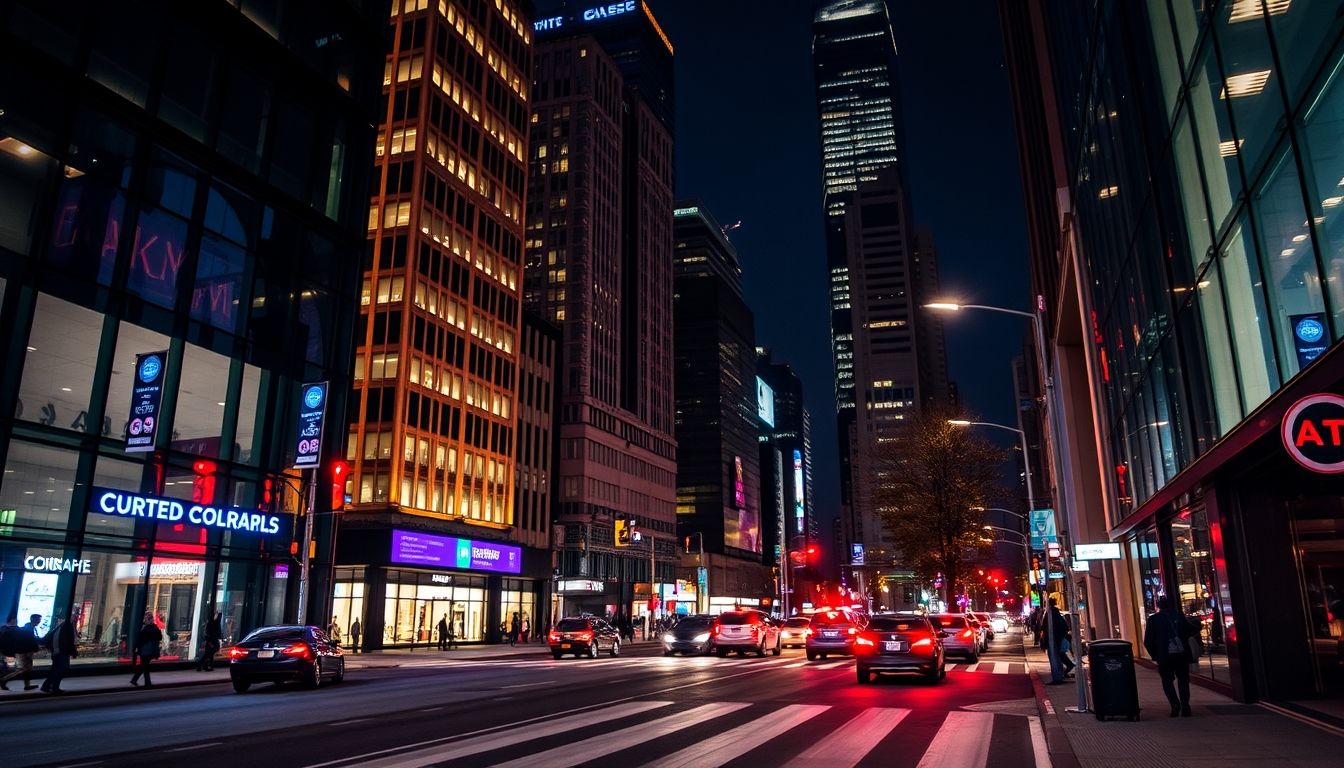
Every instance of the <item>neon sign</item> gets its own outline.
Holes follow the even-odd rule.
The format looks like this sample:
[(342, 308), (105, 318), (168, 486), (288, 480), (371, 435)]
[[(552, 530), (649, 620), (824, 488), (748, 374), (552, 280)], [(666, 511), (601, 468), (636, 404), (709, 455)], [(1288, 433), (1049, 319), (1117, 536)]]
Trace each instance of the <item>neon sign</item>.
[(634, 0), (627, 0), (627, 2), (611, 4), (606, 6), (602, 6), (584, 11), (582, 17), (584, 21), (589, 22), (614, 16), (622, 15), (628, 13), (633, 13), (636, 9), (636, 4)]
[(185, 503), (179, 500), (154, 497), (109, 489), (94, 487), (89, 512), (113, 516), (148, 519), (169, 522), (185, 521), (196, 526), (271, 535), (277, 534), (281, 531), (280, 517), (255, 510), (201, 504)]
[(793, 450), (794, 497), (794, 502), (796, 525), (796, 533), (803, 533), (805, 529), (805, 504), (803, 458), (800, 450)]

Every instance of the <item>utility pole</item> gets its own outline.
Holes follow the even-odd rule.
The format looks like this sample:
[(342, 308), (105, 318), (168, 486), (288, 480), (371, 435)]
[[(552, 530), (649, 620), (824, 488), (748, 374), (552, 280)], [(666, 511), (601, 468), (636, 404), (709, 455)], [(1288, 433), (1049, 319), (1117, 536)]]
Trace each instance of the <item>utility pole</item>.
[(298, 621), (300, 625), (306, 624), (308, 595), (309, 589), (310, 557), (313, 535), (313, 519), (315, 512), (315, 506), (317, 479), (317, 469), (309, 471), (309, 482), (305, 515), (305, 532), (301, 560), (301, 571), (299, 588)]

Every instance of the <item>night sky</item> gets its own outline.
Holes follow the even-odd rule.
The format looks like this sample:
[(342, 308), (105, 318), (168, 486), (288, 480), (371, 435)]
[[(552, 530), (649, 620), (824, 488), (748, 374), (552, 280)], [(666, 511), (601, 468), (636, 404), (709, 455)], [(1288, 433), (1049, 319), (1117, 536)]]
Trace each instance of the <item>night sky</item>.
[[(755, 313), (757, 345), (773, 348), (775, 361), (791, 363), (802, 377), (812, 421), (814, 504), (824, 525), (838, 513), (838, 474), (822, 209), (820, 146), (811, 57), (811, 3), (806, 0), (647, 0), (676, 49), (677, 195), (701, 198), (721, 224), (743, 221), (731, 235), (743, 265), (746, 298)], [(965, 302), (1031, 309), (1018, 161), (996, 4), (987, 0), (964, 3), (890, 3), (898, 49), (912, 199), (917, 223), (931, 224), (938, 249), (943, 294)], [(945, 323), (950, 372), (966, 405), (986, 420), (1016, 426), (1009, 364), (1028, 328), (1001, 313), (964, 312)], [(1016, 436), (988, 429), (985, 436), (1008, 448)], [(829, 527), (822, 527), (823, 543), (829, 543)]]

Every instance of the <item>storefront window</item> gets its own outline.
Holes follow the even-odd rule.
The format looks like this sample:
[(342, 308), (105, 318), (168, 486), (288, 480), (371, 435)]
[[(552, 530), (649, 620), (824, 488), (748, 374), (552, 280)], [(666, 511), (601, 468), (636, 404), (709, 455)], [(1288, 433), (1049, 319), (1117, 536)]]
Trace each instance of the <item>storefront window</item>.
[(9, 447), (3, 479), (0, 483), (0, 508), (8, 513), (3, 530), (9, 536), (35, 536), (53, 532), (64, 532), (68, 527), (79, 454), (71, 451), (14, 440)]
[(1344, 522), (1344, 512), (1338, 494), (1307, 496), (1292, 503), (1294, 545), (1301, 558), (1301, 576), (1307, 609), (1309, 653), (1320, 677), (1322, 695), (1333, 698), (1344, 696), (1344, 654), (1340, 654), (1344, 637)]
[(1243, 215), (1229, 235), (1221, 250), (1218, 264), (1221, 274), (1242, 389), (1243, 409), (1248, 413), (1264, 402), (1279, 385), (1278, 370), (1269, 329), (1269, 316), (1265, 301), (1262, 278), (1247, 218)]
[(435, 574), (411, 571), (389, 571), (384, 611), (384, 643), (388, 645), (429, 644), (438, 641), (434, 631), (440, 619), (446, 617), (452, 631), (458, 641), (478, 642), (484, 639), (486, 607), (485, 578), (450, 574)]
[(230, 359), (192, 344), (185, 344), (173, 429), (172, 448), (194, 455), (216, 458), (220, 456), (220, 442), (228, 388)]
[(45, 294), (40, 294), (26, 351), (20, 395), (15, 414), (16, 418), (58, 428), (97, 433), (100, 427), (86, 422), (102, 334), (103, 315)]
[(347, 569), (337, 568), (335, 577), (333, 607), (333, 617), (340, 630), (341, 642), (349, 648), (353, 640), (351, 629), (356, 619), (361, 623), (361, 630), (366, 623), (364, 612), (364, 568)]
[(520, 623), (525, 623), (531, 633), (536, 633), (537, 605), (533, 582), (513, 579), (505, 579), (501, 596), (501, 620), (505, 634), (512, 629), (512, 619), (516, 613), (519, 617)]
[[(1156, 529), (1151, 528), (1131, 539), (1129, 543), (1134, 582), (1138, 592), (1139, 601), (1138, 605), (1141, 615), (1137, 617), (1137, 626), (1142, 627), (1147, 616), (1157, 611), (1156, 599), (1163, 590)], [(1140, 643), (1135, 652), (1144, 653)]]
[(1213, 566), (1213, 553), (1205, 507), (1183, 510), (1171, 523), (1171, 544), (1175, 567), (1173, 582), (1176, 592), (1172, 597), (1176, 606), (1198, 630), (1202, 652), (1191, 671), (1230, 685), (1226, 651), (1227, 643), (1222, 597), (1226, 590), (1221, 588), (1221, 581)]

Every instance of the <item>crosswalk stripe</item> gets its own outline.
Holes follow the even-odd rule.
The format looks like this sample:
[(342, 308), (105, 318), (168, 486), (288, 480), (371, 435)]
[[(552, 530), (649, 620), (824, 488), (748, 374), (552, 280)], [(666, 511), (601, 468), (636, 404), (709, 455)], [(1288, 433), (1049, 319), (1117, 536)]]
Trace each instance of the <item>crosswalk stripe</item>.
[(855, 717), (785, 765), (784, 768), (852, 768), (907, 716), (912, 710), (893, 708), (869, 708)]
[(431, 747), (407, 753), (361, 763), (361, 768), (417, 768), (481, 753), (535, 739), (551, 736), (672, 705), (668, 700), (667, 701), (634, 702), (564, 717), (543, 723), (531, 723), (526, 726), (483, 735), (440, 746)]
[(807, 661), (802, 661), (800, 662), (796, 662), (785, 665), (783, 668), (799, 668), (807, 665)]
[(821, 669), (833, 669), (845, 666), (850, 662), (843, 661), (839, 661), (820, 665), (816, 668)]
[(945, 671), (953, 671), (958, 665), (954, 663), (946, 663), (945, 666)]
[(955, 711), (949, 713), (916, 768), (984, 768), (987, 762), (993, 727), (994, 714), (990, 712), (973, 712)]
[(975, 672), (979, 670), (980, 663), (976, 663), (967, 665), (964, 671), (971, 672)]
[(994, 674), (1008, 674), (1010, 671), (1010, 664), (1006, 662), (994, 662)]
[(719, 702), (705, 705), (652, 721), (594, 737), (495, 765), (493, 768), (528, 768), (532, 766), (543, 765), (553, 768), (569, 768), (632, 747), (749, 706), (745, 703)]
[(755, 721), (748, 723), (648, 764), (645, 768), (716, 768), (740, 756), (829, 709), (828, 705), (789, 705)]

